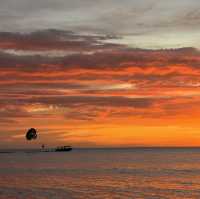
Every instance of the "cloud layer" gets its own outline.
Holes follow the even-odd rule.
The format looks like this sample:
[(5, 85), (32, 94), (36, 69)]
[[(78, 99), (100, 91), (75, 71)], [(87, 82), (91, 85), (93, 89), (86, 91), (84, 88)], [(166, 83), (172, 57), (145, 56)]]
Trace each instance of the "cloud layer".
[(121, 42), (129, 45), (133, 47), (146, 48), (166, 48), (175, 47), (173, 48), (193, 46), (199, 48), (199, 23), (200, 15), (199, 11), (200, 5), (199, 1), (195, 0), (177, 0), (171, 1), (159, 0), (161, 1), (153, 0), (124, 0), (126, 1), (106, 0), (97, 1), (86, 0), (83, 2), (79, 0), (71, 1), (58, 0), (58, 1), (49, 0), (45, 1), (36, 0), (33, 2), (29, 0), (17, 0), (14, 4), (12, 0), (2, 0), (0, 6), (0, 31), (13, 32), (32, 32), (51, 28), (70, 30), (80, 33), (84, 33), (92, 35), (96, 34), (101, 35), (108, 34), (121, 36), (122, 38)]
[[(166, 133), (170, 135), (169, 139), (176, 139), (172, 143), (181, 144), (177, 140), (182, 135), (177, 132), (186, 131), (181, 128), (193, 128), (187, 132), (192, 132), (195, 141), (195, 133), (199, 123), (200, 75), (199, 65), (200, 61), (199, 42), (199, 11), (200, 3), (195, 0), (158, 1), (154, 0), (147, 1), (127, 0), (122, 2), (117, 0), (97, 1), (88, 0), (84, 1), (76, 0), (72, 2), (61, 0), (32, 1), (18, 0), (14, 2), (10, 0), (2, 0), (0, 6), (0, 137), (4, 146), (17, 142), (16, 146), (25, 146), (23, 139), (23, 132), (32, 125), (42, 131), (41, 140), (45, 140), (51, 134), (53, 138), (48, 138), (48, 144), (63, 143), (67, 140), (79, 146), (86, 146), (130, 144), (152, 145), (169, 144), (165, 138)], [(150, 135), (144, 126), (152, 126)], [(123, 138), (122, 132), (126, 131)], [(165, 132), (160, 134), (156, 131)]]

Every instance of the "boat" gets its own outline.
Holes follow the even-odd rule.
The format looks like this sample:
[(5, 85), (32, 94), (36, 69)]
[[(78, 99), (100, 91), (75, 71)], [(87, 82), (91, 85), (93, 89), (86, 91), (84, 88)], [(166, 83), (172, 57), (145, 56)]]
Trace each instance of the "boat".
[(70, 146), (63, 146), (55, 148), (55, 152), (62, 152), (71, 151), (72, 149), (72, 147)]

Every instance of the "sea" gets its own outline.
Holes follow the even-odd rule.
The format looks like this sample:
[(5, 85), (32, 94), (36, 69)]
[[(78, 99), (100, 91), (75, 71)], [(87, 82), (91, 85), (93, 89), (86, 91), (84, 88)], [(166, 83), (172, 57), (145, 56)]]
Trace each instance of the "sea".
[(125, 149), (74, 149), (70, 152), (49, 152), (45, 153), (29, 151), (16, 151), (13, 153), (0, 153), (0, 199), (200, 199), (200, 148), (127, 148)]

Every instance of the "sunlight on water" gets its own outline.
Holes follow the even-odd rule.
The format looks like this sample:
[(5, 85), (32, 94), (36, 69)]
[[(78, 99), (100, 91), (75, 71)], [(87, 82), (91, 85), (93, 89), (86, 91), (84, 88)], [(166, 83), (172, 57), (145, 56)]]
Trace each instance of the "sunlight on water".
[(72, 199), (109, 199), (113, 198), (126, 199), (134, 198), (139, 199), (155, 199), (159, 198), (181, 199), (200, 198), (200, 149), (153, 149), (99, 150), (77, 150), (67, 153), (24, 153), (0, 154), (0, 199)]

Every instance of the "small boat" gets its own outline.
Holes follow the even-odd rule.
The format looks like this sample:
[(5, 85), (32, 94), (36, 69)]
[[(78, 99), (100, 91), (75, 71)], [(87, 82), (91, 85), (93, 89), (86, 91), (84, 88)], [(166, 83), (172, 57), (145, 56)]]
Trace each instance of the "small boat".
[(55, 148), (55, 152), (60, 152), (71, 151), (72, 149), (72, 147), (70, 146), (63, 146)]

